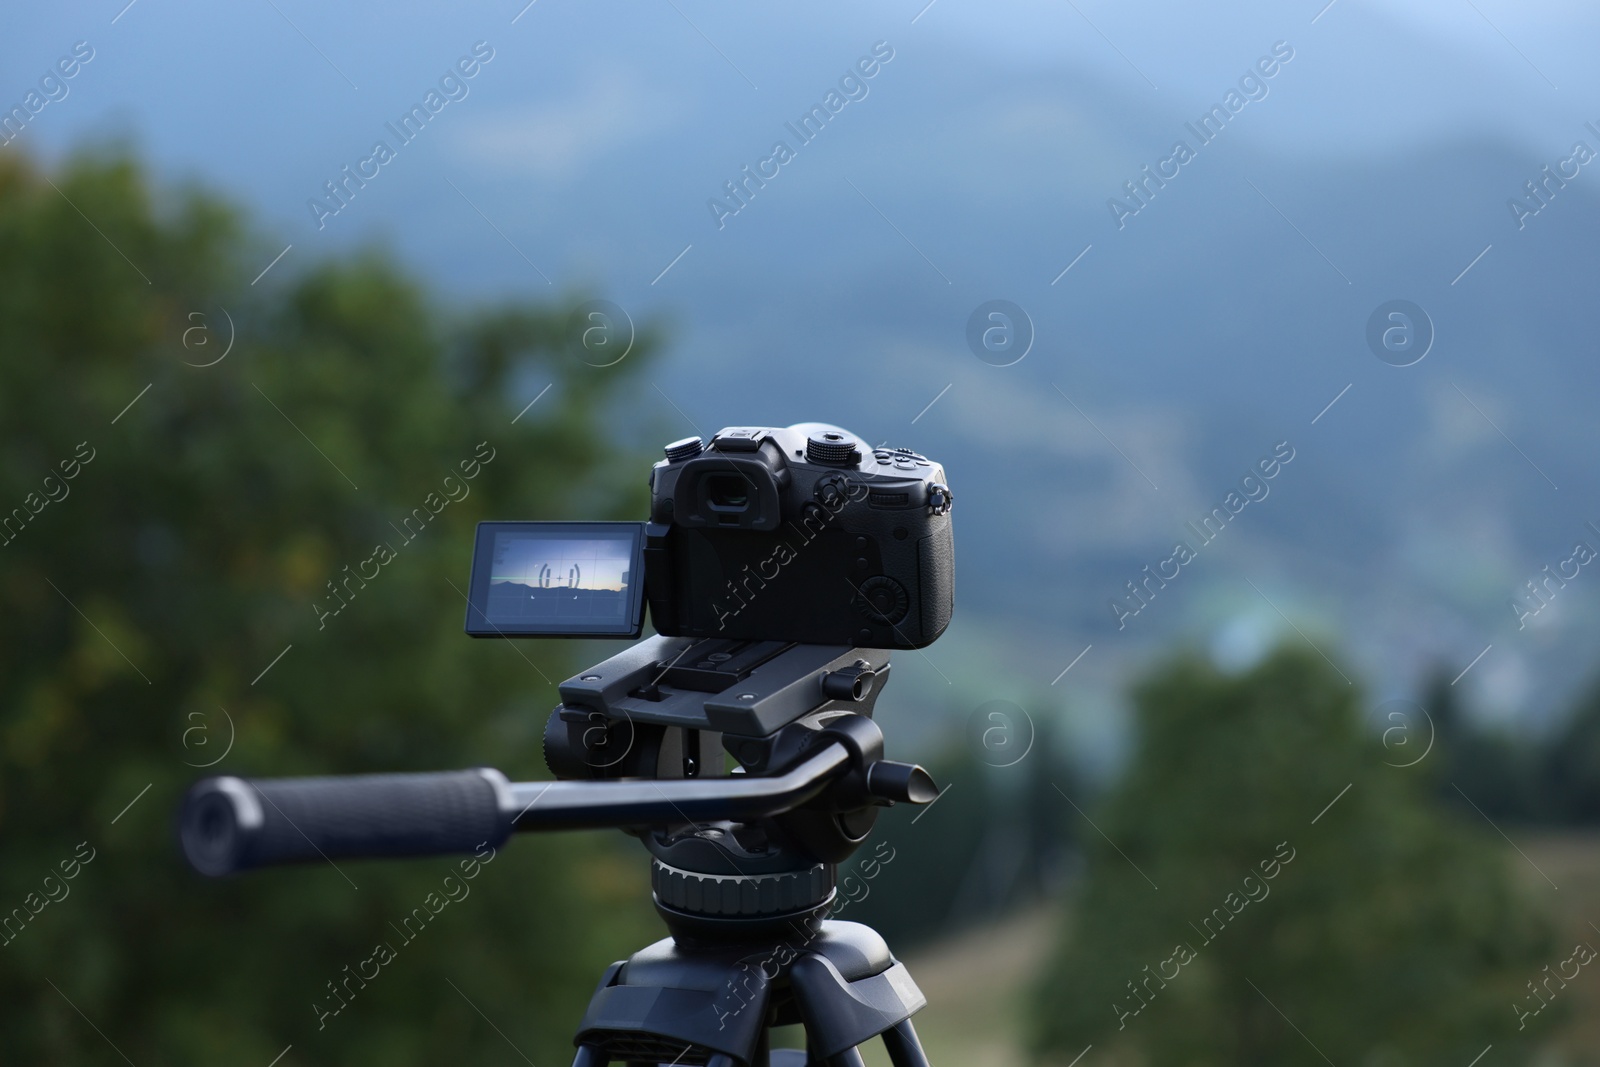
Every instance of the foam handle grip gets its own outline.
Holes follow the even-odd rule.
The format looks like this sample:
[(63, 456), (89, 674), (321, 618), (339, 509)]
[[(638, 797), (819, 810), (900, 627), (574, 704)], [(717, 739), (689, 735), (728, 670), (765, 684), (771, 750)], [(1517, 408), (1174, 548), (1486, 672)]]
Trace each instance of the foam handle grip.
[(505, 778), (493, 769), (478, 769), (453, 772), (248, 780), (230, 777), (204, 779), (189, 790), (180, 813), (180, 839), (186, 859), (197, 872), (216, 877), (259, 866), (358, 857), (409, 856), (473, 852), (485, 843), (497, 848), (510, 834), (514, 817), (503, 802), (508, 792)]

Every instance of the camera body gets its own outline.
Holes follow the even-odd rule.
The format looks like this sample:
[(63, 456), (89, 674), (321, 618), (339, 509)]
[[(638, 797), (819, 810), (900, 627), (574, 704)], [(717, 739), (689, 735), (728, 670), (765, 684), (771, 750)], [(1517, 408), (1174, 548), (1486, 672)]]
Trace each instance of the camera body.
[(947, 627), (953, 610), (952, 498), (942, 466), (906, 449), (873, 449), (851, 433), (827, 424), (809, 423), (783, 428), (729, 427), (703, 445), (698, 437), (673, 443), (650, 473), (651, 509), (644, 545), (645, 594), (656, 631), (673, 636), (774, 640), (881, 648), (921, 648), (933, 642)]

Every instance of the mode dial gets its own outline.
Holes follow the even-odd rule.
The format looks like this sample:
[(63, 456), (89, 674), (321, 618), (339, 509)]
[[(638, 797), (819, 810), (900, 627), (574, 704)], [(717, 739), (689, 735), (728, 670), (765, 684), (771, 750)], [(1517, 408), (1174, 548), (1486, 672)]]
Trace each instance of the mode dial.
[(678, 462), (693, 458), (701, 454), (704, 448), (701, 438), (695, 436), (676, 441), (666, 446), (664, 450), (668, 462)]
[(840, 432), (830, 430), (813, 433), (808, 439), (806, 449), (807, 459), (814, 463), (832, 466), (847, 466), (853, 464), (859, 456), (854, 439)]

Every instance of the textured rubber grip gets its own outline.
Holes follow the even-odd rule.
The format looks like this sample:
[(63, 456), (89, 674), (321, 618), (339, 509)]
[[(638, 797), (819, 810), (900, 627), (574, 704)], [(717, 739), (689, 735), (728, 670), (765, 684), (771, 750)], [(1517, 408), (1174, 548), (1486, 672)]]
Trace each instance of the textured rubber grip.
[(202, 780), (188, 791), (180, 817), (180, 836), (186, 859), (200, 873), (216, 877), (259, 866), (358, 857), (407, 856), (472, 852), (484, 844), (499, 847), (511, 832), (514, 812), (506, 810), (509, 787), (499, 771), (478, 769), (453, 772), (249, 780), (227, 777)]

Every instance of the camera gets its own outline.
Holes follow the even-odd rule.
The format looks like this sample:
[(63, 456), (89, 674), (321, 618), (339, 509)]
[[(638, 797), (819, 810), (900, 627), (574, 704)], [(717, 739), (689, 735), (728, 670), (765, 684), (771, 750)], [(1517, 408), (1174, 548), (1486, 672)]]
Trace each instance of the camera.
[(886, 648), (916, 648), (928, 645), (946, 629), (953, 609), (952, 497), (941, 466), (907, 449), (872, 449), (847, 431), (819, 423), (777, 429), (738, 427), (720, 430), (703, 449), (697, 437), (674, 443), (651, 472), (651, 521), (646, 527), (645, 590), (655, 628), (668, 635), (765, 639)]
[(651, 512), (646, 523), (481, 523), (474, 557), (466, 631), (476, 636), (639, 636), (646, 602), (655, 628), (662, 635), (916, 649), (932, 643), (947, 627), (954, 607), (952, 497), (942, 466), (907, 448), (874, 448), (840, 427), (806, 422), (785, 428), (729, 427), (705, 442), (697, 436), (672, 443), (650, 472)]

